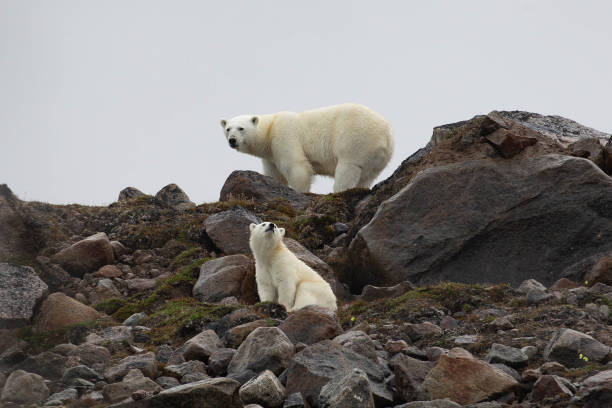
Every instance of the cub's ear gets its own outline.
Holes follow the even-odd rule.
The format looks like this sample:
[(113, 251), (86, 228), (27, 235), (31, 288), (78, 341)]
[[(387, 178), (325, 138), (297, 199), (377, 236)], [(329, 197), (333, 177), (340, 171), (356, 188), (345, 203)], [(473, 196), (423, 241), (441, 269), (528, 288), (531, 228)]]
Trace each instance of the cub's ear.
[(220, 122), (221, 126), (225, 129), (227, 122), (226, 120), (222, 119)]
[(285, 233), (285, 229), (283, 228), (279, 228), (279, 232), (282, 238), (283, 236), (284, 238)]
[(251, 232), (255, 229), (256, 225), (257, 224), (251, 223), (249, 227)]
[(258, 122), (259, 122), (259, 118), (257, 116), (253, 116), (251, 119), (251, 121), (253, 124), (253, 125), (257, 126)]

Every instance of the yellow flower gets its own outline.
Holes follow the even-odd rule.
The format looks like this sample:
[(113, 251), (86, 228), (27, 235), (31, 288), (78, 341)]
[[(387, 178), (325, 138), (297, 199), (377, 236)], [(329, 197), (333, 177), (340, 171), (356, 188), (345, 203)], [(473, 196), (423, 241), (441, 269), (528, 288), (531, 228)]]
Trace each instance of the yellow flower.
[(584, 360), (584, 361), (588, 362), (588, 359), (585, 355)]
[(580, 360), (581, 359), (583, 358), (583, 354), (581, 352), (579, 355)]
[(351, 317), (351, 322), (354, 322), (356, 320), (355, 317)]

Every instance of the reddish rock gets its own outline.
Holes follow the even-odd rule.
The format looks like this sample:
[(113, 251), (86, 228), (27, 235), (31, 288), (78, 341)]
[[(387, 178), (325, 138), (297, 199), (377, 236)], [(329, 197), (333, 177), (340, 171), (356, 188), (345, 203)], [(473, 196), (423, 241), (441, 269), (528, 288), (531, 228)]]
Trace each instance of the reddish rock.
[(555, 291), (559, 291), (565, 289), (572, 289), (578, 287), (579, 285), (572, 281), (566, 278), (562, 278), (558, 280), (550, 287), (550, 290)]
[(106, 265), (102, 267), (96, 272), (97, 276), (105, 278), (112, 278), (121, 277), (122, 275), (122, 271), (114, 265)]
[(531, 401), (535, 402), (540, 401), (546, 398), (560, 397), (569, 397), (573, 396), (573, 392), (567, 387), (563, 378), (553, 375), (542, 375), (534, 384), (531, 397)]
[(297, 192), (291, 188), (282, 184), (270, 176), (265, 176), (253, 171), (242, 171), (238, 170), (231, 173), (226, 180), (221, 190), (219, 201), (227, 201), (231, 199), (252, 199), (259, 203), (268, 203), (273, 200), (284, 199), (294, 208), (302, 210), (311, 202), (311, 198), (301, 193)]
[(434, 367), (434, 363), (419, 360), (406, 356), (402, 354), (398, 354), (390, 360), (390, 365), (395, 374), (396, 386), (399, 393), (403, 400), (404, 401), (413, 401), (417, 395), (417, 391), (427, 376), (430, 370)]
[(385, 348), (389, 353), (394, 354), (396, 354), (401, 352), (409, 347), (407, 343), (403, 340), (390, 340), (385, 344)]
[(589, 286), (599, 283), (602, 283), (608, 285), (612, 285), (612, 256), (605, 256), (599, 260), (595, 266), (587, 273), (584, 280), (589, 282)]
[(303, 308), (291, 314), (279, 327), (295, 345), (300, 342), (310, 345), (326, 339), (331, 339), (343, 333), (343, 331), (337, 320), (335, 313), (325, 308), (313, 305)]
[(69, 247), (62, 250), (52, 257), (52, 261), (59, 264), (67, 271), (74, 276), (81, 277), (86, 273), (92, 272), (105, 265), (114, 263), (114, 251), (106, 234), (102, 232), (91, 236), (74, 244)]
[(73, 299), (60, 292), (56, 292), (48, 296), (41, 306), (40, 310), (34, 318), (34, 330), (38, 332), (48, 331), (92, 320), (99, 318), (99, 314), (96, 310)]
[(421, 386), (422, 392), (427, 395), (428, 399), (439, 399), (448, 398), (462, 405), (472, 404), (490, 399), (496, 396), (505, 394), (516, 389), (518, 385), (517, 381), (509, 375), (487, 363), (476, 359), (464, 350), (455, 348), (450, 351), (448, 355), (441, 355), (436, 365), (428, 374)]
[(501, 156), (507, 159), (511, 158), (518, 154), (527, 147), (537, 144), (537, 139), (532, 137), (524, 137), (502, 128), (501, 128), (485, 136), (485, 139), (491, 143), (501, 155)]
[(227, 331), (224, 337), (225, 343), (228, 347), (235, 348), (239, 347), (247, 336), (256, 329), (260, 327), (266, 327), (268, 324), (265, 319), (258, 320), (242, 324), (234, 327)]

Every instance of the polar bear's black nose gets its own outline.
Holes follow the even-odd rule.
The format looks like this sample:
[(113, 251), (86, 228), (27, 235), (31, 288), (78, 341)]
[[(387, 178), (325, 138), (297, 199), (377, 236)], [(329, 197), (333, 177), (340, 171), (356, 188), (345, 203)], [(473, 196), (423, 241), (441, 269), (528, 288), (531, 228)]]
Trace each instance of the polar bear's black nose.
[(273, 231), (276, 227), (277, 226), (273, 223), (270, 223), (267, 229), (265, 230), (268, 231)]
[(229, 141), (230, 146), (232, 147), (236, 147), (237, 145), (237, 140), (234, 138), (230, 138)]

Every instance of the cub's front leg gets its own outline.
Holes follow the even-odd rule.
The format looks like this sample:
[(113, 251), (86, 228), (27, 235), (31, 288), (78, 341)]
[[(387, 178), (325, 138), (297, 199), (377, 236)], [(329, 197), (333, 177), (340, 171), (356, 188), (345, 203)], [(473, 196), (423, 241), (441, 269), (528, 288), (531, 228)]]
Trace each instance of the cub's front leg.
[(263, 271), (256, 270), (256, 277), (257, 291), (261, 302), (271, 302), (278, 303), (278, 295), (277, 291), (270, 278), (269, 274)]

